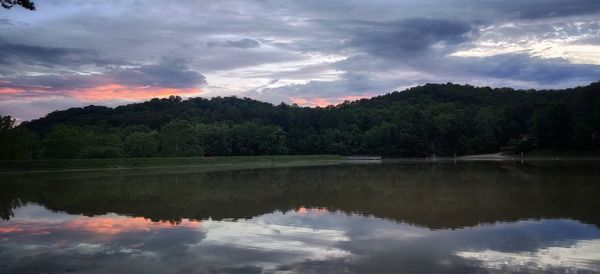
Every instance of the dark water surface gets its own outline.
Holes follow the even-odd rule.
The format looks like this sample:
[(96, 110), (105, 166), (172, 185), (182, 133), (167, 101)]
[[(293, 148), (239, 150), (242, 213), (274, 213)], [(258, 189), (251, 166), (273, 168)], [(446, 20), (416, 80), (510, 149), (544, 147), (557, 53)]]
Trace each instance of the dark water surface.
[(394, 163), (370, 165), (338, 165), (208, 172), (174, 172), (129, 175), (125, 172), (0, 175), (0, 273), (348, 273), (494, 273), (519, 272), (600, 273), (600, 162), (579, 162), (495, 163), (474, 162), (452, 163)]

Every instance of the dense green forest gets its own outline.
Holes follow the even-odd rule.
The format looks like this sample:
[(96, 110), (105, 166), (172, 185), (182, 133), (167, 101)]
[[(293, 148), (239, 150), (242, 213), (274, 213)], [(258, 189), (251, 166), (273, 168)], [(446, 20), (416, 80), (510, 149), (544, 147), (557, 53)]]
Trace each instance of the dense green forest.
[(176, 96), (116, 107), (90, 106), (53, 112), (40, 119), (29, 121), (17, 126), (9, 116), (0, 117), (0, 159), (144, 157), (250, 155), (299, 154), (333, 154), (348, 155), (363, 154), (388, 156), (419, 157), (434, 155), (443, 156), (495, 152), (506, 146), (517, 152), (534, 149), (573, 150), (595, 150), (600, 148), (600, 81), (587, 86), (561, 90), (519, 90), (451, 84), (430, 84), (371, 98), (324, 107), (311, 108), (284, 104), (275, 105), (246, 98), (227, 97), (182, 99)]

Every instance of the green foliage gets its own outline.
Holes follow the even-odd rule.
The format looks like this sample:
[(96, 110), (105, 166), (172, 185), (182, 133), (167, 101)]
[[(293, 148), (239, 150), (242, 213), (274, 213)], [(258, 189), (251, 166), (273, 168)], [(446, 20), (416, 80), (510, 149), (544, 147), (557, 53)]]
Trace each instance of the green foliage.
[(85, 133), (80, 128), (69, 125), (57, 125), (48, 133), (42, 143), (41, 155), (45, 158), (75, 158), (79, 155), (85, 144), (86, 139), (84, 135)]
[(11, 131), (14, 126), (14, 120), (9, 116), (0, 116), (0, 159), (4, 160), (7, 159), (11, 159), (12, 157), (11, 153), (9, 148), (13, 146), (14, 140), (11, 135)]
[(535, 112), (532, 119), (532, 131), (538, 138), (541, 146), (550, 148), (563, 149), (568, 147), (573, 136), (573, 123), (570, 112), (564, 104), (557, 105), (552, 105)]
[(145, 132), (134, 132), (128, 135), (127, 135), (124, 141), (124, 146), (128, 156), (131, 157), (151, 157), (157, 154), (159, 146), (159, 143), (156, 136), (157, 134), (154, 132), (147, 133)]
[(24, 128), (18, 128), (13, 130), (14, 141), (11, 147), (11, 159), (33, 159), (37, 157), (37, 154), (40, 148), (40, 140), (39, 135), (32, 131), (28, 129)]
[(14, 128), (15, 120), (8, 116), (0, 116), (0, 160), (15, 159), (32, 159), (36, 157), (39, 150), (39, 136), (29, 129), (20, 127)]
[[(0, 120), (0, 141), (4, 149), (1, 155), (2, 159), (51, 158), (90, 158), (123, 157), (263, 155), (288, 154), (338, 154), (342, 155), (367, 154), (400, 157), (446, 156), (495, 152), (506, 146), (511, 147), (517, 152), (533, 149), (565, 149), (600, 150), (600, 82), (588, 86), (556, 91), (545, 91), (480, 88), (467, 85), (443, 84), (430, 84), (384, 95), (322, 108), (310, 108), (284, 104), (274, 105), (246, 98), (226, 97), (181, 99), (177, 96), (111, 108), (96, 105), (53, 112), (43, 118), (27, 122), (15, 128), (12, 119), (4, 117)], [(36, 133), (43, 137), (41, 142), (36, 141)]]
[(101, 146), (95, 147), (91, 146), (83, 147), (78, 155), (79, 158), (114, 158), (123, 157), (124, 153), (122, 149), (117, 147), (111, 146)]
[(5, 134), (9, 132), (10, 130), (14, 128), (14, 126), (15, 120), (10, 116), (0, 116), (0, 134)]
[(199, 142), (198, 136), (195, 134), (193, 126), (190, 122), (182, 120), (173, 120), (161, 128), (159, 137), (160, 139), (161, 154), (164, 156), (203, 156), (203, 149)]

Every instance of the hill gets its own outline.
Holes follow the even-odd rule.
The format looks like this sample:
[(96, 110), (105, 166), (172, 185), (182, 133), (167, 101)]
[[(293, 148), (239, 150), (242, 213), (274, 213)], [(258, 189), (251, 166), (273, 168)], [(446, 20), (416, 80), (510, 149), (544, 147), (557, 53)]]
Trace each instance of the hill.
[(518, 152), (533, 149), (574, 149), (591, 150), (600, 148), (600, 81), (586, 86), (560, 90), (520, 90), (451, 84), (428, 84), (371, 98), (324, 107), (311, 108), (284, 104), (275, 105), (246, 98), (227, 97), (182, 99), (176, 96), (110, 108), (102, 106), (89, 106), (53, 112), (42, 118), (13, 127), (9, 117), (2, 117), (1, 145), (8, 148), (0, 154), (1, 159), (44, 158), (92, 158), (115, 157), (194, 156), (297, 154), (370, 154), (407, 157), (435, 155), (455, 155), (494, 152), (507, 146)]

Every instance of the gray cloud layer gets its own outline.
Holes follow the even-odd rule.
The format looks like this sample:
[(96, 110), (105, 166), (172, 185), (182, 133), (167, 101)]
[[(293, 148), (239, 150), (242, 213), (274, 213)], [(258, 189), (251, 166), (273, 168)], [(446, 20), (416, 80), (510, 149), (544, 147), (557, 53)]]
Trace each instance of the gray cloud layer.
[(376, 56), (396, 58), (411, 58), (427, 52), (437, 43), (443, 43), (446, 45), (454, 45), (462, 43), (470, 39), (470, 38), (476, 30), (475, 25), (465, 22), (441, 19), (412, 18), (396, 22), (363, 22), (356, 25), (351, 32), (352, 37), (346, 46), (355, 47), (363, 51)]
[(209, 47), (224, 47), (241, 48), (243, 49), (260, 47), (260, 43), (258, 41), (246, 38), (244, 39), (239, 40), (231, 41), (233, 40), (229, 40), (222, 42), (208, 42), (207, 45)]
[(0, 45), (0, 64), (5, 65), (25, 64), (52, 67), (59, 65), (74, 66), (89, 64), (108, 65), (116, 63), (115, 61), (102, 58), (95, 53), (91, 51), (83, 49), (72, 48), (50, 47), (38, 46), (11, 44), (4, 43)]
[(186, 64), (181, 60), (164, 60), (157, 64), (121, 69), (116, 69), (99, 74), (85, 75), (68, 74), (66, 75), (46, 75), (6, 77), (7, 83), (0, 83), (0, 88), (23, 89), (24, 93), (19, 93), (13, 96), (24, 97), (40, 97), (40, 90), (44, 91), (43, 95), (63, 96), (68, 97), (75, 95), (70, 92), (74, 89), (89, 89), (100, 86), (114, 84), (132, 87), (154, 87), (180, 89), (202, 86), (206, 84), (206, 80), (204, 76), (198, 72), (189, 70)]

